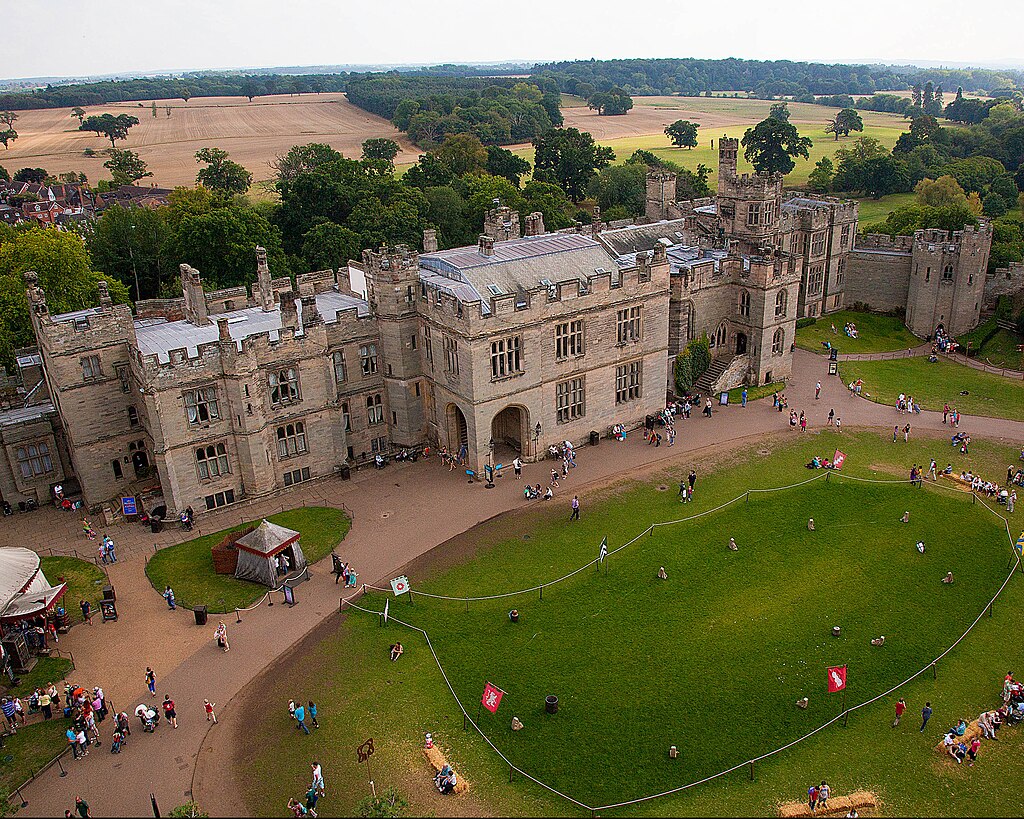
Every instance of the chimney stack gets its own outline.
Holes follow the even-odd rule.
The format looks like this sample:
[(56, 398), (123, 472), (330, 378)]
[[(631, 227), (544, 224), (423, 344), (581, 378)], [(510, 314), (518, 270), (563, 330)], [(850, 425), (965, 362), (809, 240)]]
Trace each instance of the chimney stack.
[(301, 297), (302, 313), (302, 325), (304, 330), (322, 321), (316, 303), (316, 295), (310, 295)]
[(485, 234), (480, 234), (478, 242), (478, 252), (482, 255), (488, 257), (493, 256), (494, 252), (494, 238)]
[(438, 249), (436, 230), (432, 229), (425, 229), (423, 233), (423, 253), (436, 253)]
[(218, 336), (218, 340), (222, 343), (230, 343), (232, 340), (229, 330), (229, 323), (227, 318), (217, 318)]
[(107, 283), (105, 280), (100, 280), (97, 285), (99, 297), (99, 303), (101, 307), (107, 307), (112, 305), (112, 300), (109, 291)]
[(258, 246), (256, 247), (257, 269), (257, 276), (260, 306), (264, 312), (271, 312), (274, 308), (274, 297), (271, 285), (271, 278), (267, 258), (267, 252), (265, 248)]
[(296, 304), (299, 294), (293, 290), (281, 293), (280, 302), (281, 318), (282, 328), (290, 328), (294, 330), (298, 328), (298, 316)]
[(539, 212), (533, 212), (526, 217), (525, 236), (539, 236), (545, 234), (545, 228), (543, 220), (543, 214)]
[(208, 312), (199, 271), (187, 264), (181, 263), (180, 269), (184, 306), (185, 320), (196, 326), (204, 326), (209, 324)]

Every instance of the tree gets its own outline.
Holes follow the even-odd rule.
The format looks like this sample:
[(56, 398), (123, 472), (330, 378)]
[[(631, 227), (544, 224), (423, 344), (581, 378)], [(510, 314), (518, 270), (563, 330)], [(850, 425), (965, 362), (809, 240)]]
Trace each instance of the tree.
[(14, 175), (13, 181), (34, 184), (43, 184), (49, 175), (45, 169), (41, 168), (30, 168), (26, 167), (18, 170)]
[(745, 157), (754, 167), (756, 173), (775, 173), (788, 174), (795, 166), (793, 157), (809, 158), (808, 150), (813, 144), (809, 138), (800, 136), (796, 128), (790, 123), (768, 118), (746, 131), (741, 141)]
[(604, 168), (592, 179), (589, 189), (589, 195), (596, 199), (603, 212), (607, 212), (617, 207), (622, 208), (628, 216), (638, 216), (644, 213), (646, 194), (646, 167), (636, 163), (627, 163), (620, 165), (614, 165)]
[(552, 129), (533, 140), (535, 151), (535, 178), (541, 181), (559, 184), (574, 203), (585, 197), (588, 184), (598, 170), (610, 164), (616, 158), (612, 149), (597, 145), (591, 135), (574, 128)]
[(334, 270), (347, 265), (349, 260), (361, 258), (362, 246), (360, 236), (354, 231), (331, 222), (324, 221), (315, 226), (303, 236), (302, 256), (311, 271), (330, 269)]
[(489, 155), (478, 137), (469, 133), (447, 135), (436, 153), (438, 158), (456, 178), (468, 173), (482, 172), (486, 167)]
[(6, 125), (8, 129), (12, 129), (15, 121), (20, 117), (15, 111), (4, 110), (0, 112), (0, 124)]
[(86, 117), (80, 126), (80, 130), (95, 132), (99, 136), (103, 136), (109, 139), (113, 148), (117, 140), (125, 140), (130, 129), (139, 123), (138, 118), (125, 114), (115, 116), (107, 113), (102, 115)]
[(934, 180), (930, 179), (923, 179), (915, 186), (914, 191), (916, 195), (917, 202), (922, 205), (932, 207), (938, 207), (958, 205), (965, 205), (967, 201), (966, 193), (954, 177), (947, 174)]
[(922, 105), (922, 89), (920, 85), (915, 83), (911, 86), (912, 96), (912, 105), (920, 108)]
[(79, 119), (80, 125), (83, 123), (86, 112), (83, 108), (77, 106), (73, 108), (72, 107), (71, 116)]
[(134, 293), (136, 300), (165, 296), (164, 287), (174, 279), (175, 261), (169, 256), (167, 244), (170, 237), (170, 229), (166, 212), (170, 209), (124, 208), (116, 205), (106, 209), (95, 222), (85, 239), (95, 268), (122, 283)]
[(632, 97), (624, 90), (616, 86), (604, 92), (597, 92), (591, 95), (587, 101), (588, 108), (598, 111), (598, 115), (625, 115), (633, 106)]
[(366, 797), (358, 803), (358, 812), (360, 817), (387, 819), (404, 816), (408, 812), (409, 802), (392, 786), (390, 786), (379, 795)]
[(563, 190), (557, 185), (532, 179), (525, 186), (523, 190), (525, 201), (525, 212), (538, 212), (542, 213), (546, 230), (551, 231), (561, 230), (570, 227), (575, 223), (577, 210), (575, 206)]
[(400, 150), (398, 143), (393, 140), (386, 138), (373, 138), (365, 140), (362, 144), (362, 156), (367, 159), (380, 160), (384, 160), (393, 166), (393, 162)]
[(313, 172), (344, 158), (342, 154), (326, 144), (320, 143), (311, 143), (306, 145), (292, 147), (285, 156), (279, 156), (271, 163), (271, 167), (276, 171), (278, 182), (291, 180), (301, 174)]
[(784, 122), (788, 122), (790, 118), (790, 112), (786, 101), (772, 103), (769, 113), (769, 118), (775, 119)]
[(12, 181), (9, 172), (4, 168), (0, 165), (0, 181), (8, 182)]
[(1008, 208), (1006, 201), (999, 195), (995, 193), (990, 193), (983, 198), (983, 211), (984, 215), (995, 218), (1002, 216), (1007, 212)]
[(9, 144), (18, 139), (18, 134), (16, 130), (12, 129), (7, 129), (5, 130), (0, 130), (0, 142), (4, 144), (5, 149), (9, 149)]
[(698, 133), (699, 125), (690, 121), (682, 120), (677, 120), (665, 128), (664, 132), (676, 147), (685, 147), (689, 149), (697, 146), (698, 142)]
[(186, 104), (188, 102), (192, 95), (191, 91), (187, 86), (183, 86), (180, 91), (179, 96)]
[(112, 148), (108, 151), (110, 158), (104, 163), (104, 167), (111, 171), (113, 179), (115, 185), (132, 185), (140, 179), (153, 176), (152, 172), (148, 171), (147, 163), (142, 160), (139, 155), (127, 149), (121, 150)]
[(227, 194), (244, 194), (252, 184), (252, 174), (241, 165), (229, 159), (228, 153), (222, 149), (214, 148), (204, 148), (194, 154), (198, 163), (206, 163), (207, 167), (200, 169), (197, 175), (197, 183), (217, 191)]
[(833, 119), (829, 121), (825, 128), (825, 133), (833, 133), (836, 141), (841, 136), (847, 136), (853, 131), (863, 131), (864, 128), (862, 119), (859, 113), (853, 108), (844, 108), (839, 111)]
[(508, 150), (500, 147), (492, 145), (487, 147), (487, 153), (486, 172), (496, 176), (501, 176), (512, 182), (515, 186), (519, 188), (522, 176), (530, 173), (531, 167), (530, 163)]
[(833, 162), (827, 157), (822, 157), (816, 164), (814, 169), (809, 175), (808, 182), (808, 186), (812, 191), (823, 194), (831, 192), (833, 179), (835, 174)]
[(243, 96), (247, 97), (248, 101), (251, 103), (255, 97), (259, 95), (262, 89), (262, 88), (258, 80), (254, 77), (248, 75), (242, 83), (241, 92)]
[(90, 258), (81, 238), (75, 233), (42, 228), (34, 228), (18, 233), (0, 246), (0, 363), (13, 364), (13, 349), (35, 344), (25, 291), (24, 273), (31, 270), (37, 273), (39, 286), (45, 290), (49, 309), (54, 315), (98, 305), (98, 281), (106, 279), (112, 300), (116, 303), (127, 303), (128, 291), (123, 285), (107, 276), (93, 272)]
[(864, 161), (864, 189), (873, 199), (878, 199), (887, 194), (901, 192), (908, 190), (910, 185), (910, 176), (905, 164), (890, 155), (876, 156)]

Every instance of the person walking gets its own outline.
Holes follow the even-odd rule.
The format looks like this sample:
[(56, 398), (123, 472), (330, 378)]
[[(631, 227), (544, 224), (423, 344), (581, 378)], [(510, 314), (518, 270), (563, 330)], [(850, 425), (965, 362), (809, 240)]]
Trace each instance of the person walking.
[(748, 393), (746, 387), (744, 387), (741, 393), (741, 407), (744, 408), (747, 406), (747, 401)]
[(311, 784), (311, 788), (315, 790), (322, 797), (325, 793), (325, 782), (321, 766), (318, 761), (313, 761), (311, 764), (312, 775)]
[(908, 422), (903, 429), (904, 440), (907, 444), (909, 441), (909, 435), (911, 430), (911, 426)]
[(227, 631), (225, 621), (221, 621), (215, 631), (215, 639), (217, 646), (225, 652), (227, 652), (230, 648), (227, 636)]
[(925, 728), (933, 713), (933, 709), (931, 707), (930, 702), (927, 702), (922, 710), (922, 724), (920, 729), (920, 733), (924, 732)]
[(945, 426), (950, 412), (950, 408), (947, 402), (946, 404), (945, 402), (943, 410), (943, 423)]
[(168, 584), (164, 590), (166, 591), (162, 595), (167, 602), (168, 607), (171, 611), (176, 609), (175, 598), (173, 590)]
[(830, 787), (827, 782), (823, 780), (818, 787), (818, 807), (823, 811), (828, 809), (827, 803), (831, 795)]
[(90, 811), (89, 804), (79, 796), (75, 796), (75, 809), (81, 819), (91, 819), (92, 815)]
[(156, 678), (154, 673), (151, 667), (147, 667), (145, 675), (145, 680), (151, 696), (156, 696), (155, 684)]
[(815, 400), (820, 400), (821, 384), (820, 380), (816, 382), (815, 389)]
[(522, 469), (523, 463), (520, 457), (517, 455), (513, 461), (513, 465), (515, 480), (521, 480), (522, 476)]
[(817, 806), (819, 793), (817, 784), (812, 784), (808, 790), (808, 806), (812, 814), (814, 813)]
[(907, 707), (904, 699), (900, 698), (895, 706), (895, 718), (892, 724), (892, 727), (897, 727), (900, 723), (901, 718)]
[(308, 714), (314, 729), (318, 729), (319, 725), (317, 717), (318, 713), (317, 707), (314, 701), (310, 700), (308, 702)]
[(89, 600), (82, 599), (80, 602), (80, 608), (82, 612), (83, 621), (91, 625), (91, 604)]
[(937, 481), (937, 466), (936, 462), (933, 457), (930, 461), (929, 471), (933, 481)]
[(571, 502), (571, 506), (572, 512), (571, 511), (570, 521), (576, 521), (580, 520), (580, 503), (578, 499), (578, 496), (574, 495)]
[(294, 717), (297, 723), (297, 729), (301, 729), (307, 736), (311, 733), (305, 723), (305, 707), (300, 703), (295, 707)]
[(827, 421), (827, 425), (832, 426), (834, 422), (835, 416), (835, 412), (833, 407), (828, 414)]
[(899, 427), (897, 424), (895, 427), (894, 425), (893, 437), (892, 442), (896, 444), (897, 440), (899, 432)]
[(178, 727), (176, 719), (175, 703), (166, 693), (162, 705), (162, 706), (166, 720), (171, 724), (174, 729)]
[(320, 797), (315, 787), (311, 786), (306, 793), (306, 802), (305, 806), (309, 816), (313, 817), (313, 819), (317, 819), (318, 815), (315, 809), (317, 802)]
[(209, 699), (204, 699), (204, 708), (207, 721), (211, 721), (215, 725), (217, 724), (217, 720), (215, 712), (216, 703), (212, 703)]
[(1007, 511), (1012, 514), (1014, 512), (1014, 508), (1017, 497), (1016, 490), (1012, 489), (1007, 499)]

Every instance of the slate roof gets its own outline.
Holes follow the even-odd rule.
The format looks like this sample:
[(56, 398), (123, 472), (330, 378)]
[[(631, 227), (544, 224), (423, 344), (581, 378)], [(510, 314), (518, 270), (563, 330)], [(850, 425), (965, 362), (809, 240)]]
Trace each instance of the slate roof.
[(604, 231), (599, 234), (600, 241), (604, 244), (617, 256), (630, 253), (653, 250), (662, 238), (670, 239), (674, 245), (686, 239), (685, 219), (677, 220), (666, 220), (644, 225), (631, 225), (620, 229)]

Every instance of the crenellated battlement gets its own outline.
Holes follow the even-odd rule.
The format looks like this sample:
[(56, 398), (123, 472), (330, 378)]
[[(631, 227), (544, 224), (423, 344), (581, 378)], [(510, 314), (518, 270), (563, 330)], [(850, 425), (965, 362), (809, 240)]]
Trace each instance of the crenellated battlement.
[(982, 219), (977, 227), (966, 225), (962, 230), (949, 232), (941, 229), (927, 229), (915, 231), (913, 241), (915, 250), (931, 253), (940, 252), (961, 252), (965, 249), (974, 252), (983, 249), (987, 250), (991, 243), (992, 237), (992, 224)]
[(892, 236), (885, 234), (865, 234), (857, 238), (854, 250), (876, 250), (909, 253), (913, 251), (914, 238), (910, 236)]

